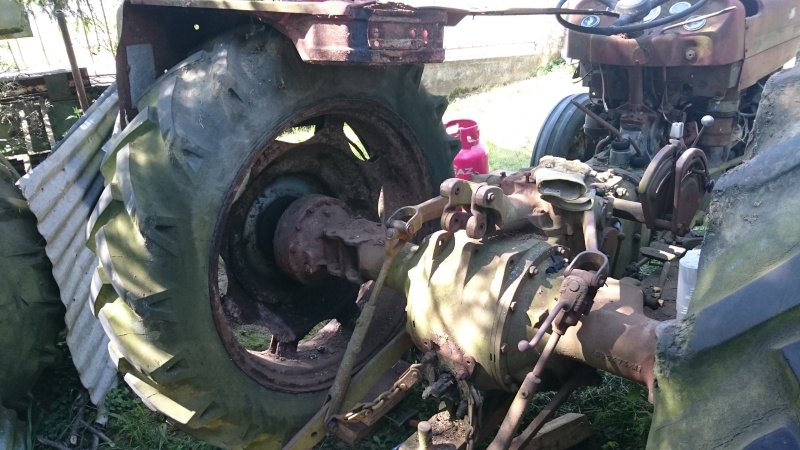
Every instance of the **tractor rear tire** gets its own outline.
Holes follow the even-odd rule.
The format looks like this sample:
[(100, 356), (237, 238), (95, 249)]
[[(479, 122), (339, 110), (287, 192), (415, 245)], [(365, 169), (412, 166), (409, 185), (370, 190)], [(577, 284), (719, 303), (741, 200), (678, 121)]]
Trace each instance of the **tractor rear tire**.
[(800, 263), (800, 228), (796, 219), (800, 204), (798, 171), (800, 167), (800, 127), (794, 119), (798, 112), (797, 99), (800, 94), (800, 66), (772, 76), (767, 83), (755, 123), (754, 138), (748, 142), (745, 163), (723, 175), (715, 186), (709, 214), (709, 225), (702, 247), (697, 284), (685, 319), (661, 330), (656, 357), (655, 409), (647, 449), (694, 450), (733, 448), (755, 450), (800, 448), (800, 305), (800, 278), (797, 274)]
[(15, 184), (19, 176), (6, 159), (0, 156), (0, 285), (3, 289), (0, 293), (0, 355), (0, 400), (4, 406), (24, 410), (27, 401), (23, 399), (33, 385), (43, 369), (55, 362), (58, 352), (55, 347), (56, 336), (64, 326), (63, 309), (51, 271), (51, 264), (45, 253), (44, 241), (37, 231), (35, 218)]
[[(280, 449), (321, 407), (344, 347), (317, 346), (309, 350), (297, 341), (308, 326), (294, 322), (303, 314), (323, 314), (339, 302), (336, 292), (324, 286), (310, 288), (282, 278), (267, 264), (240, 272), (232, 273), (237, 266), (270, 257), (271, 237), (244, 247), (236, 227), (251, 218), (250, 212), (260, 213), (257, 234), (264, 233), (292, 199), (313, 192), (340, 198), (362, 217), (378, 221), (399, 207), (428, 199), (445, 178), (452, 176), (451, 156), (453, 145), (440, 122), (447, 100), (432, 96), (420, 85), (422, 66), (359, 67), (303, 64), (289, 39), (270, 29), (255, 31), (250, 27), (223, 35), (161, 77), (138, 104), (139, 115), (115, 138), (102, 168), (107, 184), (89, 224), (90, 240), (101, 262), (93, 283), (94, 309), (111, 340), (110, 351), (125, 380), (150, 408), (161, 412), (185, 432), (222, 448)], [(280, 309), (306, 304), (284, 319), (290, 330), (274, 329), (269, 350), (247, 348), (233, 336), (231, 318), (261, 317), (270, 325)], [(324, 374), (292, 375), (332, 354), (337, 358)], [(303, 131), (313, 127), (314, 136), (298, 144), (279, 139), (286, 130)], [(268, 353), (287, 336), (288, 347), (297, 346), (287, 357)], [(402, 330), (403, 306), (381, 328)], [(346, 309), (334, 316), (343, 325), (357, 313)], [(344, 123), (350, 126), (362, 144), (340, 133)], [(258, 299), (233, 305), (237, 295)], [(355, 296), (344, 302), (354, 308)]]
[(16, 412), (10, 409), (6, 409), (0, 406), (0, 449), (7, 450), (27, 450), (32, 447), (28, 446), (27, 438), (27, 424), (19, 420)]
[(589, 93), (577, 93), (565, 97), (551, 110), (539, 133), (531, 155), (531, 166), (535, 168), (542, 156), (549, 155), (571, 159), (577, 159), (585, 161), (591, 158), (593, 149), (587, 148), (589, 139), (583, 132), (585, 114), (572, 103), (573, 99), (586, 107), (590, 102)]

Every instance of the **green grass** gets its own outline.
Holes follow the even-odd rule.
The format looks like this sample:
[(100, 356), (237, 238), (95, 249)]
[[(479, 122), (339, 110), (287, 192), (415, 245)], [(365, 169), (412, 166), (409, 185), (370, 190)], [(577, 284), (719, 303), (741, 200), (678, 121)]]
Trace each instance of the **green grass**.
[(150, 411), (135, 394), (123, 383), (109, 394), (106, 400), (106, 405), (109, 412), (109, 420), (107, 428), (107, 433), (112, 436), (117, 448), (136, 450), (210, 450), (216, 448), (197, 440), (168, 424), (164, 416)]
[[(53, 448), (37, 442), (37, 436), (78, 449), (91, 449), (93, 435), (80, 425), (73, 430), (73, 425), (79, 416), (110, 438), (114, 445), (100, 441), (98, 449), (145, 450), (210, 450), (214, 448), (187, 435), (168, 423), (163, 415), (150, 411), (123, 381), (110, 392), (105, 401), (108, 420), (105, 426), (93, 423), (98, 416), (98, 409), (89, 402), (88, 394), (82, 386), (65, 341), (65, 333), (62, 333), (57, 347), (61, 354), (61, 360), (43, 373), (32, 394), (29, 430), (36, 449), (48, 449)], [(75, 443), (70, 442), (70, 435), (75, 435)]]
[(559, 57), (554, 60), (550, 62), (543, 66), (537, 67), (532, 70), (532, 76), (536, 77), (543, 76), (563, 67), (567, 65), (566, 61), (563, 58)]
[(531, 153), (529, 149), (520, 150), (516, 149), (504, 148), (490, 141), (483, 142), (489, 154), (489, 165), (491, 170), (501, 170), (516, 171), (530, 166)]
[[(645, 448), (653, 411), (653, 407), (647, 400), (648, 394), (646, 388), (633, 382), (603, 372), (602, 377), (603, 381), (600, 386), (583, 388), (575, 393), (558, 411), (558, 415), (569, 413), (581, 413), (587, 416), (592, 427), (593, 435), (581, 448), (592, 449), (604, 449), (636, 450)], [(552, 397), (554, 393), (544, 393), (537, 396), (531, 404), (535, 410), (541, 409)]]

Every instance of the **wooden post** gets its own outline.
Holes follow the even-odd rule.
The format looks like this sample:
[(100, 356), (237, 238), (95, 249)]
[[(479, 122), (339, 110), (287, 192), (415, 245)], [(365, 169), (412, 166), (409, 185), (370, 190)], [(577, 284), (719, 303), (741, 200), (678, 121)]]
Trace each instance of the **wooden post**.
[(83, 81), (75, 56), (65, 16), (62, 10), (58, 10), (56, 14), (59, 25), (65, 45), (71, 68), (78, 98), (82, 109), (85, 113), (89, 107), (88, 100)]

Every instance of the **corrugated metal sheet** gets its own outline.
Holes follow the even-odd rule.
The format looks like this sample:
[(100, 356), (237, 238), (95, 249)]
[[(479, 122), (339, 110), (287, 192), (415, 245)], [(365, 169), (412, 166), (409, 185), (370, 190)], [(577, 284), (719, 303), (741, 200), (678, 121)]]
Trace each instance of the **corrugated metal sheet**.
[(65, 319), (68, 331), (67, 341), (82, 382), (89, 392), (92, 402), (99, 404), (116, 382), (116, 370), (108, 354), (108, 339), (91, 309), (90, 290), (92, 276), (98, 264), (98, 258), (85, 246), (87, 222), (103, 188), (103, 179), (99, 170), (103, 155), (102, 147), (113, 130), (118, 111), (118, 99), (116, 87), (112, 85), (92, 106), (44, 162), (17, 183), (38, 220), (39, 231), (47, 242), (46, 251), (53, 265), (54, 277), (59, 286), (62, 300), (67, 310)]

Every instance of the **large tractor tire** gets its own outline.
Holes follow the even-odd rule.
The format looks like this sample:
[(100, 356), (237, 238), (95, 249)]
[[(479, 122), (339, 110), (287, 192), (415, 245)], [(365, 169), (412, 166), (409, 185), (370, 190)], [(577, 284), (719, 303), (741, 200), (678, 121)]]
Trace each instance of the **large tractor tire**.
[(0, 405), (0, 449), (5, 450), (27, 450), (32, 447), (28, 444), (27, 433), (27, 424), (18, 419), (18, 414), (12, 410), (4, 408)]
[(0, 287), (0, 389), (0, 401), (5, 407), (25, 410), (28, 401), (25, 397), (43, 369), (54, 362), (58, 354), (55, 345), (57, 334), (64, 327), (63, 308), (51, 271), (51, 265), (45, 253), (43, 240), (36, 229), (36, 220), (15, 184), (19, 176), (6, 159), (0, 156)]
[(571, 159), (577, 159), (585, 161), (591, 158), (593, 149), (588, 148), (589, 138), (582, 132), (586, 115), (572, 103), (573, 100), (585, 106), (590, 105), (590, 98), (588, 93), (578, 93), (566, 96), (552, 109), (538, 134), (531, 156), (531, 166), (535, 168), (542, 156), (549, 155)]
[(772, 77), (767, 84), (755, 124), (755, 137), (748, 145), (746, 163), (723, 176), (715, 187), (709, 215), (709, 227), (702, 248), (697, 285), (685, 320), (663, 331), (658, 343), (654, 416), (648, 440), (648, 449), (800, 449), (800, 276), (800, 226), (798, 222), (800, 178), (800, 127), (794, 119), (798, 112), (796, 100), (800, 95), (800, 66)]
[[(422, 66), (366, 67), (312, 65), (301, 62), (292, 43), (275, 31), (246, 29), (221, 36), (160, 78), (138, 104), (139, 115), (112, 142), (102, 169), (108, 183), (88, 226), (101, 263), (93, 283), (94, 309), (111, 339), (110, 351), (126, 381), (149, 407), (162, 412), (187, 433), (224, 448), (279, 448), (323, 405), (359, 310), (357, 300), (359, 287), (334, 278), (316, 286), (303, 286), (277, 271), (272, 242), (278, 218), (295, 199), (315, 192), (338, 198), (363, 218), (376, 220), (399, 207), (429, 199), (443, 179), (452, 176), (451, 159), (453, 146), (440, 121), (447, 101), (430, 95), (421, 85)], [(403, 302), (383, 302), (359, 359), (362, 365), (404, 326)]]

